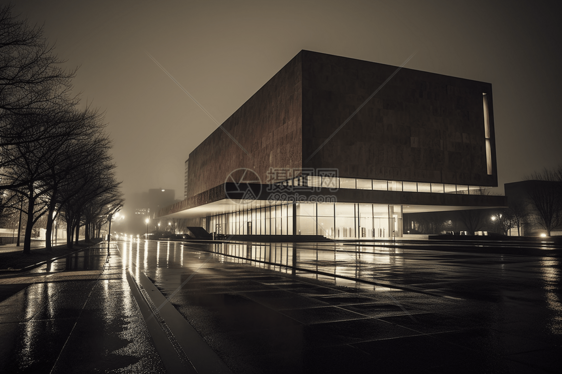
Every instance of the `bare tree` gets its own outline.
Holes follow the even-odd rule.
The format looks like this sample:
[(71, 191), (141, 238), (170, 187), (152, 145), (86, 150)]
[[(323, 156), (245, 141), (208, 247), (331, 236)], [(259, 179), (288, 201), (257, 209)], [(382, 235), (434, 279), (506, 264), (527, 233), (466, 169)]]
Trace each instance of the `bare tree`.
[(458, 215), (460, 223), (464, 226), (470, 235), (474, 235), (478, 231), (483, 230), (486, 224), (486, 219), (489, 217), (488, 213), (480, 209), (475, 209), (471, 210), (458, 211)]
[(524, 205), (522, 201), (514, 201), (510, 202), (508, 210), (509, 214), (512, 218), (514, 224), (513, 228), (517, 227), (518, 236), (521, 236), (521, 229), (525, 223), (528, 215)]
[(54, 221), (58, 216), (60, 211), (55, 208), (63, 203), (59, 191), (67, 185), (77, 183), (72, 178), (75, 171), (96, 162), (105, 162), (110, 159), (106, 152), (110, 150), (110, 142), (108, 138), (103, 132), (103, 126), (97, 113), (89, 109), (78, 112), (74, 110), (67, 123), (73, 130), (64, 132), (68, 140), (59, 148), (55, 156), (47, 160), (48, 173), (44, 181), (49, 187), (49, 206), (46, 227), (46, 236), (47, 248), (51, 248), (51, 237)]
[(96, 210), (90, 205), (94, 204), (101, 205), (105, 205), (107, 200), (101, 197), (108, 195), (111, 196), (120, 196), (119, 187), (120, 183), (116, 181), (114, 173), (115, 167), (107, 153), (107, 149), (96, 149), (97, 153), (92, 154), (91, 162), (79, 169), (73, 171), (71, 178), (73, 182), (66, 185), (60, 189), (59, 196), (61, 202), (60, 207), (63, 213), (63, 217), (67, 226), (67, 245), (72, 248), (73, 233), (77, 238), (79, 228), (87, 222), (90, 223), (84, 216), (87, 210)]
[[(72, 235), (83, 223), (89, 226), (103, 210), (102, 206), (109, 204), (120, 198), (119, 185), (115, 180), (113, 164), (109, 155), (110, 141), (104, 133), (98, 114), (88, 108), (82, 111), (75, 109), (78, 103), (77, 98), (69, 98), (70, 81), (74, 74), (63, 69), (51, 46), (43, 39), (41, 28), (29, 26), (12, 15), (11, 6), (0, 6), (0, 191), (11, 191), (12, 201), (26, 201), (26, 207), (19, 205), (19, 210), (27, 213), (24, 253), (30, 253), (31, 232), (35, 223), (46, 214), (47, 248), (51, 245), (51, 235), (54, 218), (62, 211), (67, 222), (69, 244), (72, 244)], [(3, 194), (2, 205), (10, 204)], [(17, 204), (13, 203), (11, 210), (17, 209)], [(91, 214), (87, 217), (83, 216), (86, 210)]]
[(527, 177), (528, 182), (526, 189), (526, 193), (535, 211), (535, 219), (537, 224), (546, 230), (548, 236), (550, 236), (552, 230), (562, 225), (562, 183), (560, 180), (560, 173), (556, 170), (543, 169), (543, 171), (534, 173)]
[(24, 253), (29, 253), (30, 249), (31, 231), (34, 225), (44, 214), (48, 212), (48, 216), (46, 220), (47, 236), (47, 248), (50, 249), (50, 242), (52, 227), (52, 223), (55, 218), (55, 208), (58, 202), (58, 191), (63, 183), (73, 184), (72, 176), (73, 171), (87, 165), (103, 161), (104, 154), (109, 150), (110, 146), (107, 136), (103, 134), (103, 126), (99, 123), (97, 114), (88, 109), (80, 112), (70, 107), (65, 110), (51, 111), (39, 115), (15, 116), (10, 123), (11, 131), (16, 134), (19, 128), (26, 135), (33, 130), (38, 133), (42, 133), (44, 128), (50, 128), (51, 136), (31, 142), (21, 142), (0, 147), (0, 158), (6, 161), (0, 171), (0, 176), (4, 182), (6, 188), (17, 193), (25, 198), (27, 202), (26, 212), (28, 217), (25, 236)]
[(507, 236), (512, 228), (516, 228), (518, 224), (517, 217), (513, 213), (511, 209), (503, 209), (495, 214), (493, 214), (491, 218), (493, 222), (493, 226), (502, 234)]
[[(37, 138), (27, 136), (22, 138), (10, 132), (9, 120), (15, 115), (36, 115), (42, 113), (48, 108), (52, 108), (52, 104), (61, 101), (67, 101), (70, 88), (70, 81), (75, 71), (66, 71), (61, 66), (61, 62), (54, 53), (54, 48), (48, 44), (42, 35), (42, 29), (38, 27), (29, 27), (26, 22), (13, 17), (10, 4), (0, 7), (0, 146), (33, 141)], [(33, 133), (39, 137), (48, 136), (48, 127), (43, 134)]]
[[(474, 235), (478, 231), (484, 230), (488, 222), (487, 222), (490, 216), (490, 211), (481, 209), (472, 209), (458, 212), (459, 221), (466, 229), (470, 235)], [(471, 190), (470, 194), (477, 195), (490, 195), (490, 189), (480, 188), (475, 191)]]

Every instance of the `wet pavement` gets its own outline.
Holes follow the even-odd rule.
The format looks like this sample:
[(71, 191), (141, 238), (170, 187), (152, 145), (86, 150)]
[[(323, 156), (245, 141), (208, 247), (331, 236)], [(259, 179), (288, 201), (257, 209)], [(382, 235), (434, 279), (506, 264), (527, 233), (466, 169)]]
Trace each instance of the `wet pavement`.
[[(4, 244), (0, 246), (0, 253), (11, 252), (18, 252), (23, 251), (23, 246), (24, 244), (22, 239), (19, 247), (16, 243)], [(44, 248), (45, 246), (45, 241), (43, 240), (31, 240), (31, 248)]]
[(330, 244), (201, 244), (170, 242), (120, 242), (124, 264), (138, 274), (145, 273), (234, 373), (290, 372), (299, 373), (363, 372), (367, 370), (385, 372), (466, 372), (513, 373), (558, 372), (562, 366), (562, 315), (559, 249), (547, 248), (543, 256), (478, 253), (432, 250), (425, 244), (418, 249), (368, 245)]
[(126, 272), (115, 244), (108, 259), (106, 243), (75, 255), (15, 276), (0, 276), (0, 286), (14, 289), (14, 293), (0, 302), (0, 373), (143, 372), (165, 373), (164, 365), (155, 349), (141, 314), (126, 279)]
[[(0, 303), (0, 372), (94, 372), (335, 373), (376, 372), (489, 373), (559, 373), (562, 366), (561, 248), (542, 243), (437, 243), (434, 249), (430, 243), (227, 243), (205, 244), (158, 241), (131, 241), (114, 243), (108, 259), (106, 243), (15, 276), (0, 276), (0, 287), (10, 291)], [(505, 253), (515, 248), (521, 254)]]

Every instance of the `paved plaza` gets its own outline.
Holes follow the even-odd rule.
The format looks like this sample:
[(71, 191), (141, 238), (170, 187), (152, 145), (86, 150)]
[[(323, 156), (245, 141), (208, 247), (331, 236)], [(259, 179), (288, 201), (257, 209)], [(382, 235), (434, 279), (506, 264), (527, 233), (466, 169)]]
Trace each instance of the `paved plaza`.
[(108, 257), (105, 243), (72, 259), (65, 259), (24, 274), (0, 277), (0, 287), (15, 287), (13, 295), (0, 302), (0, 329), (4, 338), (0, 346), (0, 372), (151, 372), (284, 373), (421, 372), (558, 373), (561, 367), (562, 321), (560, 247), (540, 243), (496, 242), (296, 243), (206, 243), (155, 241), (114, 242)]

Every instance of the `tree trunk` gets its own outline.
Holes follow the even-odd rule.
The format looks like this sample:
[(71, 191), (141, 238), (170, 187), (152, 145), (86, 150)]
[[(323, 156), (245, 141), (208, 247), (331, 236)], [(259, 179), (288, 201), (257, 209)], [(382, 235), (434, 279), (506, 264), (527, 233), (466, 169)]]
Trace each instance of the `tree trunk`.
[(32, 191), (30, 191), (30, 196), (28, 200), (28, 205), (27, 224), (25, 232), (23, 254), (31, 254), (31, 238), (33, 226), (33, 215), (35, 198), (33, 195)]
[(79, 240), (80, 224), (81, 223), (77, 222), (76, 227), (75, 243), (78, 244)]
[(67, 241), (67, 248), (69, 249), (73, 249), (73, 232), (74, 234), (73, 227), (74, 227), (72, 221), (73, 223), (72, 215), (66, 215), (66, 219), (67, 227), (66, 231)]
[(46, 241), (46, 249), (50, 251), (52, 250), (52, 232), (54, 219), (53, 218), (53, 214), (55, 210), (56, 206), (56, 202), (54, 202), (54, 199), (51, 199), (51, 203), (50, 201), (49, 206), (47, 221), (46, 226), (46, 235), (45, 233)]
[(16, 246), (20, 247), (21, 229), (22, 216), (23, 204), (23, 199), (20, 204), (19, 222), (18, 227), (18, 233), (17, 242)]
[(89, 223), (86, 223), (84, 227), (85, 238), (85, 242), (90, 242), (90, 236), (89, 227)]

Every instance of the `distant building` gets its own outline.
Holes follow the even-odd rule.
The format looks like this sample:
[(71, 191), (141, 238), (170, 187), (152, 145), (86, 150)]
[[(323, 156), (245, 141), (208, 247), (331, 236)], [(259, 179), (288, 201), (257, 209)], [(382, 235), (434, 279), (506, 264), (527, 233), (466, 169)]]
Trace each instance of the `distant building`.
[(184, 164), (184, 197), (182, 198), (186, 199), (188, 196), (188, 192), (187, 188), (188, 184), (188, 168), (189, 160), (186, 160)]
[(148, 194), (148, 208), (147, 206), (149, 218), (153, 219), (156, 218), (156, 215), (159, 210), (174, 203), (175, 201), (175, 190), (171, 189), (163, 189), (149, 189)]
[(364, 239), (400, 237), (408, 230), (403, 221), (403, 214), (422, 212), (461, 210), (474, 207), (486, 208), (505, 206), (504, 197), (481, 195), (482, 188), (497, 186), (492, 86), (486, 83), (308, 51), (301, 51), (191, 153), (185, 164), (185, 200), (159, 211), (161, 217), (197, 219), (208, 231), (231, 235), (320, 235), (337, 239)]
[(137, 215), (145, 216), (149, 214), (149, 209), (147, 208), (137, 208), (139, 209), (135, 209), (134, 214)]

